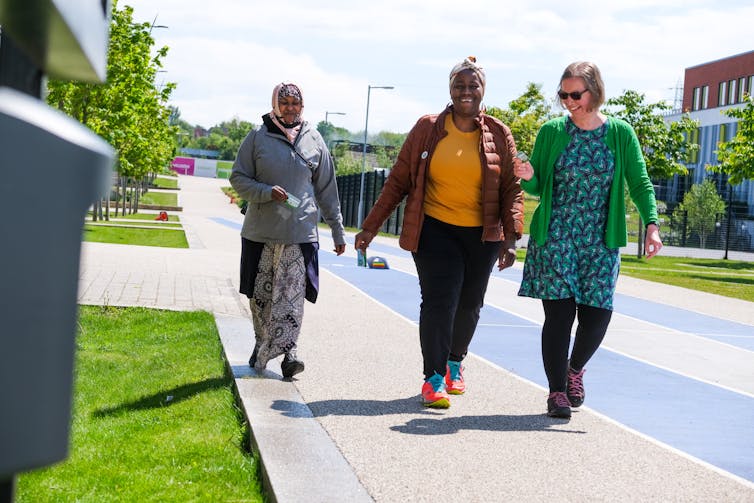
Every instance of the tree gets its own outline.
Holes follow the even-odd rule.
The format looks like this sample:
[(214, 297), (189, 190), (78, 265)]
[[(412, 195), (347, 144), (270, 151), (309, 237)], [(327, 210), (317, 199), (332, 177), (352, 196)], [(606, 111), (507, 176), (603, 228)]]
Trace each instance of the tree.
[(656, 179), (667, 179), (677, 174), (684, 175), (688, 172), (683, 162), (692, 153), (698, 149), (698, 145), (689, 143), (687, 138), (698, 126), (698, 121), (690, 119), (689, 114), (683, 114), (680, 120), (667, 124), (662, 113), (673, 108), (668, 104), (663, 102), (644, 104), (645, 95), (628, 89), (621, 97), (608, 99), (606, 106), (619, 107), (605, 112), (611, 115), (626, 120), (633, 128), (642, 147), (647, 168), (650, 177)]
[[(687, 173), (687, 169), (683, 162), (690, 154), (698, 149), (698, 145), (690, 143), (687, 139), (699, 124), (685, 113), (678, 121), (666, 124), (662, 112), (673, 108), (664, 102), (644, 104), (645, 95), (628, 89), (619, 97), (610, 99), (605, 103), (609, 107), (618, 107), (611, 110), (605, 110), (608, 114), (626, 121), (633, 127), (642, 148), (650, 179), (667, 179), (677, 174), (682, 175)], [(643, 224), (639, 218), (639, 229), (637, 243), (637, 256), (641, 258), (643, 242)]]
[(331, 152), (333, 157), (337, 176), (339, 176), (360, 173), (362, 168), (362, 154), (358, 153), (358, 159), (353, 151), (350, 150), (349, 143), (339, 143), (334, 146)]
[(178, 148), (187, 148), (193, 136), (194, 126), (181, 118), (181, 113), (179, 108), (174, 106), (169, 106), (170, 111), (169, 124), (176, 127), (176, 142)]
[(720, 163), (716, 166), (707, 166), (712, 171), (727, 174), (730, 185), (736, 185), (747, 179), (754, 179), (754, 98), (748, 94), (745, 98), (745, 106), (741, 108), (730, 108), (723, 111), (727, 116), (739, 119), (736, 135), (730, 142), (721, 142), (718, 146), (717, 156)]
[[(122, 10), (117, 10), (117, 0), (113, 0), (108, 51), (107, 78), (105, 84), (92, 84), (51, 80), (48, 84), (48, 103), (73, 117), (103, 138), (116, 149), (118, 174), (125, 179), (140, 180), (148, 173), (160, 171), (167, 168), (175, 152), (177, 129), (170, 125), (171, 109), (166, 105), (175, 84), (168, 83), (158, 88), (155, 84), (155, 77), (167, 52), (167, 46), (159, 49), (152, 55), (154, 40), (151, 35), (152, 26), (148, 23), (137, 24), (133, 22), (133, 9), (127, 6)], [(124, 187), (123, 200), (125, 206), (126, 192)], [(131, 195), (138, 198), (138, 193)]]
[(551, 105), (545, 99), (541, 92), (541, 85), (529, 82), (524, 94), (509, 103), (509, 109), (502, 109), (495, 107), (491, 107), (487, 110), (488, 114), (499, 119), (504, 123), (509, 126), (519, 151), (530, 153), (533, 148), (537, 133), (544, 122), (555, 116)]
[(696, 232), (699, 236), (701, 248), (705, 248), (707, 236), (715, 231), (717, 216), (725, 211), (726, 204), (717, 192), (715, 184), (707, 178), (703, 183), (693, 185), (685, 195), (682, 203), (677, 206), (674, 212), (674, 220), (683, 221), (683, 212), (686, 212), (687, 220), (687, 236), (692, 232)]

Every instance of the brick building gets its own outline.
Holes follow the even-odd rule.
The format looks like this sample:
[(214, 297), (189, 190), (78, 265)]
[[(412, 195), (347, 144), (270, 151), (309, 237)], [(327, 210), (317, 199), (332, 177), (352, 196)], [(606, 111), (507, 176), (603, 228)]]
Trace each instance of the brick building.
[(699, 150), (686, 163), (689, 173), (685, 176), (676, 176), (672, 179), (660, 181), (657, 188), (658, 198), (673, 206), (682, 200), (691, 185), (701, 183), (708, 178), (714, 180), (720, 194), (732, 208), (731, 221), (737, 234), (751, 236), (754, 232), (754, 180), (747, 180), (730, 190), (727, 180), (727, 176), (709, 172), (705, 166), (718, 164), (716, 152), (719, 142), (732, 140), (737, 130), (737, 120), (722, 113), (729, 108), (742, 108), (745, 95), (754, 95), (754, 51), (740, 54), (686, 68), (684, 78), (682, 108), (667, 116), (666, 120), (670, 122), (679, 118), (682, 112), (687, 112), (691, 118), (699, 121), (699, 127), (692, 135), (691, 140), (699, 145)]

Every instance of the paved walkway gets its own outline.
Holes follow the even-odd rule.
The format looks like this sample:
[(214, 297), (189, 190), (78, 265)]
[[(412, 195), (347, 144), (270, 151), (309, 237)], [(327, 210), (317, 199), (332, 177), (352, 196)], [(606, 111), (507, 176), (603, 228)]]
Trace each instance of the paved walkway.
[[(173, 309), (203, 309), (213, 312), (251, 429), (253, 446), (259, 450), (268, 487), (276, 501), (552, 501), (754, 501), (754, 388), (754, 304), (622, 277), (619, 284), (616, 313), (604, 345), (591, 364), (586, 377), (588, 407), (579, 408), (568, 422), (545, 417), (543, 375), (535, 348), (542, 307), (535, 301), (514, 296), (520, 268), (493, 274), (478, 334), (466, 363), (469, 392), (454, 399), (448, 411), (427, 410), (420, 406), (421, 362), (417, 334), (417, 287), (410, 256), (396, 248), (394, 239), (378, 238), (371, 249), (391, 263), (389, 272), (358, 268), (352, 247), (340, 258), (329, 252), (333, 244), (324, 231), (321, 242), (321, 294), (316, 305), (307, 304), (299, 351), (308, 368), (292, 382), (282, 381), (277, 360), (260, 377), (246, 363), (253, 341), (246, 300), (237, 293), (241, 214), (219, 190), (228, 180), (180, 177), (179, 205), (191, 248), (186, 250), (87, 243), (83, 245), (79, 303), (139, 306)], [(695, 326), (677, 326), (673, 319), (686, 320)], [(638, 390), (635, 397), (624, 394), (625, 390)]]

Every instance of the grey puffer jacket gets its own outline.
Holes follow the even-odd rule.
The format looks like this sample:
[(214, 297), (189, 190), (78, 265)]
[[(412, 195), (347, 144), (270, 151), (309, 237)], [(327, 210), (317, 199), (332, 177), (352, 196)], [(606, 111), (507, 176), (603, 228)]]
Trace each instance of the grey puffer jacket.
[[(239, 195), (249, 203), (241, 232), (242, 237), (255, 242), (290, 244), (319, 241), (317, 227), (320, 212), (331, 229), (335, 245), (345, 244), (345, 236), (332, 158), (320, 134), (307, 122), (303, 122), (295, 143), (291, 144), (285, 134), (265, 114), (262, 126), (257, 130), (252, 130), (243, 141), (233, 166), (229, 182)], [(297, 209), (273, 200), (271, 194), (274, 185), (282, 186), (287, 193), (301, 200)]]

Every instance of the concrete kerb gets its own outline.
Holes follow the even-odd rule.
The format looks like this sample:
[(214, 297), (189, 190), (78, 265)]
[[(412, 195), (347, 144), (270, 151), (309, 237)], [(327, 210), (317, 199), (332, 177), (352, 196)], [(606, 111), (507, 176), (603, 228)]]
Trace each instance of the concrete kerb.
[(295, 386), (290, 386), (290, 380), (283, 380), (278, 359), (270, 361), (266, 370), (260, 375), (248, 365), (251, 324), (248, 318), (214, 315), (228, 365), (234, 377), (237, 395), (248, 423), (252, 448), (259, 456), (265, 489), (271, 501), (293, 501), (330, 502), (334, 500), (354, 502), (369, 502), (373, 500), (359, 481), (351, 467), (314, 416)]

